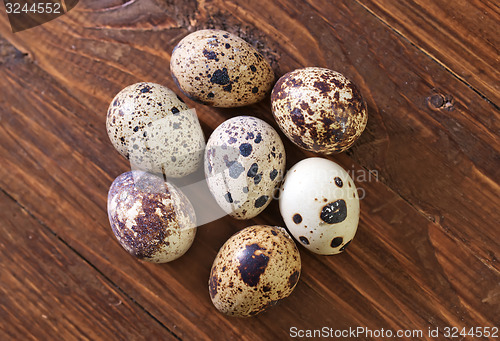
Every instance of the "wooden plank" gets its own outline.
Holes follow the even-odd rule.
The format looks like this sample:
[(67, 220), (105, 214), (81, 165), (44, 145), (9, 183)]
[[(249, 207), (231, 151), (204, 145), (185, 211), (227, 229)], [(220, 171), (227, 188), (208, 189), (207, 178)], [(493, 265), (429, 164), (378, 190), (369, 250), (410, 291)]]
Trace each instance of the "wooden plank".
[[(149, 311), (181, 339), (209, 339), (224, 327), (227, 338), (236, 340), (243, 334), (250, 338), (259, 338), (262, 334), (271, 337), (284, 333), (285, 328), (274, 329), (271, 322), (263, 324), (258, 321), (235, 320), (216, 314), (208, 294), (208, 278), (211, 264), (219, 247), (236, 230), (232, 220), (228, 218), (221, 229), (214, 233), (217, 223), (200, 233), (194, 247), (181, 260), (161, 266), (137, 262), (118, 245), (110, 229), (106, 214), (106, 202), (107, 190), (114, 176), (127, 169), (127, 165), (106, 139), (99, 139), (100, 126), (89, 121), (85, 122), (77, 117), (88, 110), (65, 92), (46, 74), (29, 61), (22, 58), (0, 70), (0, 74), (9, 90), (0, 97), (0, 102), (9, 103), (2, 111), (2, 141), (0, 153), (3, 157), (0, 185), (55, 231), (62, 238)], [(107, 172), (95, 165), (99, 162), (107, 163)], [(287, 322), (292, 320), (293, 312), (289, 312)], [(207, 239), (211, 242), (208, 247), (203, 244)], [(239, 228), (245, 227), (246, 222), (241, 222)], [(219, 237), (213, 245), (215, 235)]]
[(356, 0), (381, 20), (416, 45), (440, 64), (449, 69), (452, 73), (475, 89), (497, 105), (500, 105), (500, 64), (498, 59), (500, 42), (500, 8), (497, 1), (482, 0), (449, 2), (445, 0), (432, 1), (426, 0), (398, 1), (377, 0)]
[[(499, 276), (454, 241), (436, 225), (428, 221), (380, 182), (357, 183), (368, 195), (362, 202), (362, 220), (357, 238), (347, 253), (337, 257), (315, 256), (302, 250), (304, 273), (296, 292), (275, 309), (255, 319), (245, 320), (225, 318), (214, 312), (208, 297), (206, 283), (211, 263), (217, 249), (235, 230), (248, 224), (225, 218), (202, 228), (194, 245), (187, 255), (176, 262), (162, 266), (138, 263), (125, 254), (110, 235), (104, 211), (105, 193), (99, 195), (100, 208), (95, 208), (89, 204), (85, 194), (73, 189), (75, 179), (84, 176), (87, 171), (83, 167), (70, 178), (55, 166), (36, 169), (38, 162), (45, 162), (58, 154), (58, 161), (69, 162), (75, 156), (68, 152), (51, 152), (47, 157), (31, 146), (28, 156), (21, 148), (8, 159), (15, 158), (23, 172), (9, 163), (8, 168), (16, 174), (1, 185), (16, 193), (33, 193), (30, 197), (19, 198), (38, 209), (43, 206), (41, 202), (49, 200), (47, 194), (52, 186), (60, 197), (46, 209), (56, 210), (55, 216), (65, 215), (56, 223), (45, 211), (41, 214), (81, 252), (89, 256), (93, 262), (163, 322), (173, 328), (176, 334), (189, 338), (194, 336), (207, 338), (222, 327), (236, 339), (238, 335), (268, 339), (286, 336), (290, 327), (305, 328), (319, 328), (325, 325), (337, 328), (347, 328), (358, 325), (373, 328), (417, 328), (425, 329), (429, 326), (457, 326), (488, 325), (495, 322), (498, 310), (494, 300)], [(252, 223), (281, 224), (275, 202), (264, 216), (257, 217)], [(65, 183), (65, 187), (75, 196), (75, 202), (68, 203), (69, 197), (57, 188), (57, 181)], [(347, 169), (362, 170), (344, 156), (336, 159)], [(50, 134), (32, 142), (34, 146), (40, 145)], [(49, 143), (62, 145), (65, 141), (55, 140)], [(38, 187), (24, 181), (37, 180)], [(463, 265), (462, 271), (456, 272), (456, 265)], [(96, 222), (92, 217), (92, 212), (99, 215)], [(26, 146), (18, 137), (21, 147)], [(300, 155), (291, 157), (295, 162)], [(24, 127), (30, 122), (26, 119)]]
[[(386, 31), (370, 20), (370, 24), (353, 24), (351, 30), (340, 28), (332, 32), (332, 40), (322, 39), (322, 48), (327, 48), (328, 44), (338, 44), (339, 39), (350, 48), (348, 56), (355, 66), (355, 72), (364, 76), (358, 83), (367, 85), (363, 92), (368, 97), (370, 113), (367, 132), (348, 154), (365, 167), (379, 171), (381, 180), (394, 190), (431, 220), (439, 223), (443, 229), (467, 245), (489, 265), (499, 269), (495, 256), (498, 249), (497, 237), (500, 215), (496, 209), (500, 195), (500, 167), (499, 111), (452, 77), (440, 67), (426, 60), (424, 56), (405, 42), (394, 40), (395, 35)], [(325, 21), (334, 23), (339, 19), (338, 15), (356, 17), (360, 15), (355, 6), (346, 6), (345, 11), (334, 11), (329, 2), (317, 0), (314, 5)], [(358, 44), (347, 45), (354, 29), (360, 31)], [(443, 104), (432, 105), (435, 98), (443, 98)], [(333, 26), (324, 24), (323, 31)], [(378, 37), (376, 43), (369, 37)]]
[[(302, 65), (326, 66), (343, 72), (359, 85), (368, 102), (370, 115), (367, 131), (350, 152), (354, 159), (366, 168), (378, 170), (382, 180), (431, 219), (436, 220), (458, 239), (469, 241), (472, 251), (498, 270), (494, 257), (496, 224), (495, 205), (484, 205), (478, 198), (484, 196), (492, 204), (500, 192), (496, 183), (499, 178), (499, 112), (471, 90), (406, 42), (382, 25), (362, 8), (349, 2), (333, 5), (326, 1), (266, 4), (273, 11), (259, 12), (256, 4), (244, 3), (235, 5), (210, 2), (193, 14), (190, 6), (159, 7), (152, 2), (133, 3), (123, 9), (116, 7), (107, 8), (107, 3), (90, 3), (87, 9), (79, 11), (41, 27), (9, 37), (14, 43), (28, 51), (45, 70), (62, 83), (67, 91), (85, 106), (97, 110), (85, 113), (101, 123), (109, 100), (123, 85), (142, 80), (156, 81), (175, 88), (167, 69), (171, 49), (186, 32), (182, 25), (197, 28), (215, 26), (229, 29), (246, 36), (258, 46), (264, 46), (264, 54), (273, 61), (278, 75)], [(263, 102), (255, 106), (241, 109), (218, 111), (202, 106), (195, 106), (208, 132), (230, 114), (262, 112), (269, 119), (269, 102)], [(63, 27), (73, 28), (63, 36), (57, 34)], [(100, 138), (104, 141), (108, 138), (101, 132)], [(6, 32), (5, 23), (1, 31)]]
[(156, 321), (116, 288), (102, 275), (74, 253), (71, 249), (31, 216), (12, 199), (0, 190), (0, 281), (0, 339), (5, 340), (55, 340), (140, 339), (147, 338), (177, 340), (173, 334)]
[[(155, 8), (153, 2), (140, 1), (123, 8), (96, 8), (105, 2), (93, 2), (47, 25), (14, 35), (7, 33), (6, 21), (0, 21), (0, 31), (20, 49), (30, 55), (6, 64), (0, 71), (4, 91), (0, 95), (2, 106), (2, 134), (1, 155), (5, 155), (0, 175), (0, 185), (182, 339), (209, 338), (223, 330), (228, 339), (273, 339), (287, 337), (290, 326), (309, 328), (326, 325), (335, 328), (363, 326), (374, 328), (415, 328), (488, 325), (498, 323), (498, 266), (495, 256), (498, 252), (495, 202), (498, 192), (496, 168), (498, 116), (485, 101), (384, 27), (359, 6), (340, 2), (334, 11), (329, 3), (266, 3), (272, 16), (242, 1), (235, 5), (214, 1), (187, 13), (169, 11), (174, 7)], [(371, 113), (367, 132), (349, 155), (334, 157), (348, 169), (363, 171), (362, 166), (379, 172), (383, 182), (357, 183), (366, 190), (359, 234), (348, 253), (335, 257), (318, 257), (302, 250), (304, 273), (296, 292), (279, 306), (254, 320), (228, 319), (215, 312), (208, 297), (207, 282), (211, 261), (224, 241), (239, 228), (255, 223), (282, 224), (275, 202), (257, 219), (245, 222), (225, 218), (201, 228), (192, 249), (178, 261), (161, 266), (136, 262), (121, 249), (110, 232), (105, 211), (107, 189), (113, 178), (128, 167), (113, 149), (103, 128), (108, 101), (122, 86), (140, 80), (156, 81), (174, 88), (167, 69), (169, 53), (189, 25), (223, 27), (251, 38), (273, 62), (278, 75), (301, 65), (320, 65), (340, 70), (357, 82), (367, 98)], [(273, 124), (268, 101), (248, 108), (225, 110), (196, 106), (206, 133), (232, 114), (254, 114)], [(437, 92), (453, 96), (453, 110), (429, 108), (427, 99)], [(290, 165), (307, 155), (285, 141)]]

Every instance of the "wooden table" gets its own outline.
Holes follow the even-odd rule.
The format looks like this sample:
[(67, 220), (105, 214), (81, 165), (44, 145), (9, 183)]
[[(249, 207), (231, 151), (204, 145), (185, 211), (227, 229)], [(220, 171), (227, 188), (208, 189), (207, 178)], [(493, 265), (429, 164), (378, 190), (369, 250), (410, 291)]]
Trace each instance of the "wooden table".
[[(465, 339), (445, 336), (446, 328), (500, 327), (499, 205), (500, 155), (500, 69), (499, 56), (500, 8), (494, 0), (419, 0), (403, 1), (373, 0), (239, 1), (90, 0), (81, 2), (66, 15), (43, 25), (13, 34), (2, 7), (0, 25), (0, 120), (1, 124), (0, 211), (0, 340), (216, 339), (280, 340), (292, 337), (294, 331), (327, 327), (336, 332), (364, 326), (372, 331), (422, 330), (424, 334), (402, 339)], [(180, 259), (162, 266), (136, 261), (121, 248), (111, 232), (106, 212), (107, 190), (114, 178), (130, 166), (112, 147), (105, 130), (106, 109), (113, 96), (125, 86), (140, 81), (155, 81), (177, 91), (169, 72), (170, 51), (188, 33), (201, 28), (223, 28), (248, 40), (270, 60), (277, 76), (302, 66), (321, 66), (340, 71), (357, 83), (369, 106), (369, 121), (366, 131), (349, 152), (330, 157), (352, 173), (358, 187), (365, 192), (357, 237), (344, 254), (329, 257), (314, 255), (301, 247), (303, 274), (292, 296), (262, 315), (249, 319), (227, 318), (216, 311), (209, 298), (207, 283), (212, 260), (226, 239), (241, 228), (255, 224), (283, 225), (276, 200), (257, 218), (243, 222), (226, 217), (201, 227), (192, 248)], [(187, 101), (197, 111), (206, 136), (226, 118), (243, 114), (258, 116), (276, 127), (268, 99), (256, 105), (233, 109), (216, 109)], [(312, 154), (298, 149), (282, 135), (288, 155), (287, 168)], [(428, 328), (440, 330), (439, 338), (429, 337)], [(376, 339), (375, 335), (360, 335), (358, 339)], [(372, 178), (357, 178), (357, 174), (373, 174)]]

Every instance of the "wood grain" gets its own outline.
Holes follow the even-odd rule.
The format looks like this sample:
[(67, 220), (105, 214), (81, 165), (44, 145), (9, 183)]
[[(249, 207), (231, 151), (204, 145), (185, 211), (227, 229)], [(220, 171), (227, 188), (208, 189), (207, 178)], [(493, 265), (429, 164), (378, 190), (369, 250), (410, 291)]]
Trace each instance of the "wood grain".
[(450, 2), (445, 0), (431, 1), (423, 0), (401, 1), (377, 0), (358, 0), (362, 5), (388, 25), (420, 48), (431, 57), (439, 63), (450, 70), (454, 75), (468, 84), (495, 104), (497, 108), (500, 104), (500, 64), (499, 59), (500, 33), (500, 7), (498, 2), (485, 0), (461, 1)]
[[(15, 46), (0, 65), (1, 145), (0, 187), (58, 235), (65, 242), (181, 339), (209, 339), (222, 333), (226, 339), (286, 339), (290, 327), (309, 328), (328, 326), (336, 329), (352, 327), (424, 329), (433, 326), (469, 327), (499, 325), (498, 221), (499, 176), (498, 110), (419, 50), (387, 28), (362, 7), (350, 2), (311, 1), (307, 2), (168, 2), (147, 0), (122, 3), (121, 1), (83, 1), (70, 13), (50, 23), (15, 35), (9, 33), (6, 18), (0, 19), (0, 34)], [(257, 318), (244, 320), (227, 318), (217, 313), (209, 300), (207, 284), (210, 266), (220, 245), (236, 230), (257, 223), (284, 225), (275, 202), (261, 215), (250, 221), (237, 221), (227, 217), (201, 227), (192, 249), (179, 260), (162, 266), (138, 262), (128, 256), (113, 238), (106, 215), (106, 192), (114, 177), (129, 168), (126, 162), (112, 147), (105, 132), (105, 114), (109, 101), (123, 86), (142, 80), (159, 82), (175, 89), (168, 70), (169, 54), (175, 44), (189, 31), (204, 27), (220, 27), (239, 34), (261, 50), (279, 75), (301, 66), (318, 65), (341, 71), (357, 83), (368, 102), (370, 116), (367, 131), (349, 153), (331, 157), (353, 173), (378, 172), (380, 181), (353, 178), (366, 195), (361, 203), (362, 217), (357, 237), (345, 254), (332, 257), (319, 257), (301, 249), (304, 273), (294, 294), (278, 306)], [(276, 127), (267, 101), (241, 109), (219, 110), (194, 104), (206, 135), (226, 118), (243, 113), (258, 116)], [(312, 154), (299, 151), (282, 135), (288, 155), (288, 166)]]
[(71, 340), (124, 339), (137, 340), (147, 338), (176, 340), (175, 336), (141, 309), (73, 251), (4, 193), (0, 192), (0, 270), (0, 319), (0, 339), (5, 340), (26, 339), (35, 340), (47, 339), (56, 340)]

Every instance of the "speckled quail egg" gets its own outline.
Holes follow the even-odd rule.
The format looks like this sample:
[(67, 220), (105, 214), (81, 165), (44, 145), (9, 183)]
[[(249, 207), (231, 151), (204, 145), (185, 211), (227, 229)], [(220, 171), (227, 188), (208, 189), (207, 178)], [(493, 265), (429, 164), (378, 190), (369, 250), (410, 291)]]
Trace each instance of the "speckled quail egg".
[(285, 163), (285, 150), (282, 142), (278, 134), (269, 124), (258, 118), (247, 116), (238, 116), (224, 122), (216, 128), (208, 140), (205, 155), (205, 174), (208, 187), (218, 204), (225, 212), (238, 219), (249, 219), (254, 217), (264, 210), (273, 198), (274, 190), (279, 184), (284, 173)]
[(220, 312), (231, 316), (246, 317), (253, 316), (265, 310), (291, 294), (297, 283), (300, 276), (301, 268), (300, 254), (294, 242), (285, 230), (279, 227), (257, 225), (243, 229), (228, 239), (219, 251), (213, 263), (209, 281), (209, 292), (213, 303)]
[(196, 219), (194, 209), (186, 196), (177, 188), (160, 177), (152, 174), (140, 171), (130, 171), (122, 174), (116, 178), (109, 189), (108, 198), (108, 215), (112, 230), (122, 247), (135, 257), (147, 261), (158, 263), (168, 262), (177, 259), (187, 251), (193, 242), (196, 232)]
[(125, 88), (116, 95), (109, 107), (107, 117), (107, 132), (114, 147), (131, 162), (132, 168), (157, 173), (161, 173), (170, 177), (181, 177), (192, 173), (201, 166), (205, 144), (204, 135), (194, 110), (190, 110), (186, 104), (173, 91), (159, 84), (143, 82), (131, 85)]
[(247, 42), (231, 33), (220, 30), (209, 29), (193, 32), (181, 40), (174, 49), (172, 53), (170, 65), (172, 76), (182, 91), (192, 99), (205, 104), (220, 107), (236, 107), (255, 103), (263, 99), (270, 92), (274, 78), (274, 74), (268, 62)]
[(337, 254), (345, 250), (354, 237), (358, 226), (360, 208), (356, 186), (347, 172), (340, 166), (334, 162), (323, 158), (307, 158), (294, 165), (286, 174), (280, 193), (279, 205), (281, 214), (289, 231), (304, 247), (313, 252), (325, 255)]
[(324, 154), (338, 153), (349, 149), (363, 131), (367, 123), (367, 112), (366, 105), (359, 91), (354, 84), (340, 73), (325, 68), (309, 67), (295, 70), (286, 74), (278, 80), (273, 89), (271, 96), (273, 114), (280, 127), (287, 137), (298, 146), (306, 150)]

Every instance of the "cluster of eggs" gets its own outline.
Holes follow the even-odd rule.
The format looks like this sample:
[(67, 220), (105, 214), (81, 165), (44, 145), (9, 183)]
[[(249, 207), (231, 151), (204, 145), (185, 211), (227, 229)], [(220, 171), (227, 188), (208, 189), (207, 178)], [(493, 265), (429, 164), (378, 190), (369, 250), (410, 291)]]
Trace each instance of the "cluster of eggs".
[[(112, 101), (107, 113), (107, 132), (115, 148), (130, 161), (133, 170), (116, 177), (108, 193), (108, 215), (113, 232), (122, 246), (130, 253), (140, 259), (159, 263), (172, 261), (183, 255), (193, 243), (197, 228), (195, 211), (187, 196), (166, 178), (184, 177), (194, 172), (203, 164), (207, 185), (215, 200), (224, 212), (237, 219), (251, 219), (263, 211), (279, 190), (279, 206), (286, 228), (261, 225), (250, 226), (233, 235), (220, 249), (213, 263), (209, 280), (209, 293), (216, 308), (225, 314), (237, 316), (254, 316), (289, 295), (297, 284), (301, 270), (300, 254), (292, 237), (310, 251), (325, 255), (340, 253), (346, 248), (356, 233), (359, 217), (359, 200), (354, 182), (342, 167), (329, 159), (314, 157), (297, 162), (285, 175), (286, 155), (284, 145), (275, 129), (263, 120), (250, 116), (238, 116), (225, 121), (214, 130), (205, 146), (205, 138), (196, 114), (171, 90), (158, 84), (142, 82), (126, 87)], [(272, 112), (279, 127), (294, 144), (306, 150), (323, 154), (339, 153), (349, 148), (364, 130), (367, 120), (366, 106), (356, 86), (341, 74), (325, 68), (309, 67), (287, 73), (276, 82), (271, 93)], [(178, 43), (172, 54), (170, 67), (174, 81), (186, 96), (200, 103), (217, 107), (233, 107), (253, 104), (263, 99), (270, 92), (274, 82), (274, 74), (268, 62), (247, 42), (226, 31), (202, 30), (188, 35)]]

